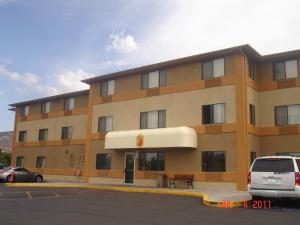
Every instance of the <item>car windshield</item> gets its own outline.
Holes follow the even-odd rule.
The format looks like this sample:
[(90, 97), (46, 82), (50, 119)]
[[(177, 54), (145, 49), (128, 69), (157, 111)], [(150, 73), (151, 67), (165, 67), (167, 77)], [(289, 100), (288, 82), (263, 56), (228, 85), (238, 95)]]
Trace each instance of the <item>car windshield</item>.
[(252, 172), (294, 172), (294, 166), (293, 161), (292, 159), (276, 158), (270, 158), (266, 159), (257, 159), (254, 164), (252, 170)]

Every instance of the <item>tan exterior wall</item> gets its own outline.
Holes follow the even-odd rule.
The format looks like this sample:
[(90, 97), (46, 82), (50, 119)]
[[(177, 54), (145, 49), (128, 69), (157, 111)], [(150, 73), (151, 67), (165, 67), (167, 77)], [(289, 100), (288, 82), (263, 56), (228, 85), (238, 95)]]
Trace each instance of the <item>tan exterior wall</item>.
[(259, 93), (259, 99), (258, 114), (260, 119), (257, 121), (257, 125), (260, 126), (267, 126), (265, 127), (275, 126), (275, 116), (274, 107), (277, 106), (283, 105), (300, 104), (300, 87), (294, 87), (296, 88), (291, 88), (276, 90), (263, 92)]
[(140, 129), (140, 112), (150, 111), (164, 109), (166, 110), (166, 127), (184, 126), (182, 125), (189, 126), (198, 125), (202, 123), (202, 105), (220, 103), (225, 103), (226, 119), (226, 123), (235, 123), (236, 119), (235, 102), (235, 88), (232, 86), (226, 86), (211, 88), (179, 93), (169, 94), (121, 102), (116, 102), (104, 104), (94, 105), (93, 112), (93, 118), (92, 133), (97, 133), (98, 125), (98, 117), (102, 116), (113, 115), (113, 131)]
[[(233, 132), (228, 134), (216, 134), (198, 135), (198, 149), (192, 149), (180, 148), (176, 149), (172, 148), (168, 149), (140, 149), (137, 151), (154, 152), (165, 152), (165, 171), (176, 171), (178, 172), (183, 171), (192, 173), (195, 172), (202, 172), (202, 151), (226, 151), (226, 172), (232, 172), (236, 171), (236, 156), (235, 135)], [(100, 140), (96, 141), (92, 141), (91, 148), (91, 157), (90, 170), (95, 170), (96, 160), (96, 153), (112, 153), (112, 170), (118, 170), (120, 171), (124, 169), (124, 158), (125, 152), (135, 152), (135, 149), (121, 150), (104, 150), (104, 140)], [(138, 161), (136, 161), (136, 170), (138, 170)]]
[[(180, 84), (189, 82), (193, 82), (198, 81), (202, 79), (202, 61), (187, 63), (166, 68), (161, 68), (166, 70), (167, 74), (167, 86)], [(115, 94), (117, 94), (137, 91), (141, 90), (141, 74), (133, 74), (135, 75), (124, 76), (118, 77), (120, 78), (115, 79)], [(235, 75), (235, 66), (234, 62), (236, 55), (229, 55), (224, 57), (225, 59), (225, 75)], [(94, 95), (99, 96), (100, 90), (100, 84), (96, 83), (91, 86), (96, 90)]]
[(69, 116), (54, 118), (39, 120), (19, 122), (17, 124), (17, 135), (16, 142), (18, 142), (18, 132), (22, 130), (27, 130), (27, 141), (38, 141), (38, 139), (39, 129), (48, 128), (48, 140), (60, 140), (61, 138), (61, 131), (62, 127), (67, 126), (73, 126), (72, 140), (73, 139), (82, 139), (86, 137), (87, 115), (77, 115), (75, 116)]
[[(84, 145), (70, 145), (66, 146), (56, 146), (34, 147), (20, 147), (16, 148), (16, 152), (15, 153), (16, 157), (21, 156), (25, 157), (25, 168), (36, 168), (36, 160), (38, 156), (42, 156), (46, 157), (46, 168), (51, 168), (64, 169), (71, 168), (82, 169), (84, 165), (80, 165), (80, 157), (84, 155)], [(74, 156), (74, 161), (70, 160)]]
[(248, 134), (248, 139), (247, 137), (248, 143), (248, 161), (249, 166), (251, 166), (250, 161), (250, 153), (252, 152), (256, 152), (256, 156), (258, 157), (261, 156), (261, 137), (256, 136), (251, 134)]
[(261, 137), (261, 155), (263, 156), (274, 155), (275, 153), (292, 152), (300, 152), (300, 135), (283, 135), (279, 136), (271, 136)]

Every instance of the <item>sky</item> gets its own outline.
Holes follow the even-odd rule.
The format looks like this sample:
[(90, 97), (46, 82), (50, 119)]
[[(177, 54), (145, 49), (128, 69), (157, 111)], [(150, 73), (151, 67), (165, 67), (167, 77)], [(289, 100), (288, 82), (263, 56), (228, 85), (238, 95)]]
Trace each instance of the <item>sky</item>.
[(300, 16), (299, 12), (300, 0), (287, 0), (283, 1), (271, 0), (158, 0), (11, 0), (0, 0), (0, 131), (13, 130), (14, 118), (14, 113), (8, 110), (8, 104), (36, 98), (89, 88), (79, 80), (107, 73), (177, 58), (244, 44), (249, 44), (263, 55), (285, 51), (300, 49)]

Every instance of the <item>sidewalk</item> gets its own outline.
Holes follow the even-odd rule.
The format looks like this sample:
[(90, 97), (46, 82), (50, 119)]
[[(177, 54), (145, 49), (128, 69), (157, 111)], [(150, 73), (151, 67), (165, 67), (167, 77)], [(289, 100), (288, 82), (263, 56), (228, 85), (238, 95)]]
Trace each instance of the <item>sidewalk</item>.
[(139, 186), (117, 185), (110, 185), (96, 184), (80, 182), (72, 182), (50, 181), (52, 182), (38, 183), (22, 183), (4, 184), (5, 186), (12, 187), (32, 187), (65, 188), (82, 188), (98, 190), (105, 190), (118, 191), (131, 192), (148, 193), (165, 194), (185, 196), (189, 196), (198, 197), (202, 199), (203, 204), (214, 207), (225, 208), (230, 208), (239, 207), (243, 206), (244, 202), (251, 200), (251, 196), (245, 191), (231, 191), (225, 190), (199, 189), (163, 188), (149, 187)]

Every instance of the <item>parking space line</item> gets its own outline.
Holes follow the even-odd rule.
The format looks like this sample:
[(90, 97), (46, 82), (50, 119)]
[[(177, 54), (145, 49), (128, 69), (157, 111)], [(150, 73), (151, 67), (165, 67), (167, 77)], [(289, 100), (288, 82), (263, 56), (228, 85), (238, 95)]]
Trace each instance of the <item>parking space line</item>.
[(60, 195), (58, 193), (54, 192), (53, 192), (56, 197), (60, 197)]
[(32, 196), (30, 192), (26, 192), (27, 195), (29, 199), (32, 199)]

